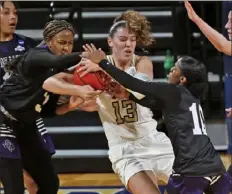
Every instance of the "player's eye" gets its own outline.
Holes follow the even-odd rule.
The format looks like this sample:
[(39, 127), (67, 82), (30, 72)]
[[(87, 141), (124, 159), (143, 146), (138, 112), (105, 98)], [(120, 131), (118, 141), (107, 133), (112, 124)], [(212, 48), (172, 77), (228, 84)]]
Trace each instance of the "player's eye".
[(123, 42), (127, 41), (127, 37), (120, 37), (119, 40)]
[(175, 68), (173, 68), (175, 67), (171, 68), (170, 72), (173, 73), (175, 72)]
[(11, 13), (8, 11), (4, 11), (3, 14), (5, 15), (9, 15)]
[(136, 37), (133, 37), (129, 40), (133, 41), (136, 41)]
[(58, 43), (61, 45), (65, 45), (67, 43), (64, 41), (59, 41)]
[(70, 46), (73, 45), (73, 41), (69, 42), (68, 43)]

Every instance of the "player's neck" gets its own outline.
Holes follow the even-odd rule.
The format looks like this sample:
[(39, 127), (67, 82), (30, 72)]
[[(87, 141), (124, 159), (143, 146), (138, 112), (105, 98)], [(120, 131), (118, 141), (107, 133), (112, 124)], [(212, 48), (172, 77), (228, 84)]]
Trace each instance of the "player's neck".
[(0, 41), (4, 42), (5, 41), (9, 41), (13, 39), (13, 34), (9, 34), (3, 33), (1, 31), (0, 36)]
[(114, 65), (118, 68), (122, 70), (124, 70), (128, 69), (131, 65), (131, 61), (123, 61), (118, 59), (112, 54), (113, 59), (114, 61)]

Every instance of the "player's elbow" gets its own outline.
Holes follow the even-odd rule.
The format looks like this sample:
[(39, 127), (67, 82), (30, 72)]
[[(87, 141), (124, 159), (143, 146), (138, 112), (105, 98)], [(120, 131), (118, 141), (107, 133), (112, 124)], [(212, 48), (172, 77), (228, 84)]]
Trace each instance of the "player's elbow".
[(227, 55), (230, 56), (232, 56), (232, 52), (231, 43), (230, 46), (223, 47), (222, 51), (220, 51)]
[(46, 79), (43, 84), (42, 87), (43, 89), (49, 92), (53, 92), (53, 88), (52, 90), (54, 83), (55, 80), (53, 80), (57, 78), (49, 77), (51, 78)]
[(227, 41), (225, 42), (221, 42), (221, 43), (218, 48), (219, 52), (221, 52), (229, 56), (232, 56), (232, 46), (230, 42), (231, 41)]

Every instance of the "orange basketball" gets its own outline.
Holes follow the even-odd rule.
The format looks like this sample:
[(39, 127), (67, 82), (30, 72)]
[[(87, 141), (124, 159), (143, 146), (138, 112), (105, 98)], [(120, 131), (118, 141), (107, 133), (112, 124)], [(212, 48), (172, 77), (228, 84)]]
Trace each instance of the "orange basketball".
[(89, 85), (95, 89), (96, 90), (105, 90), (107, 87), (107, 85), (111, 79), (107, 74), (102, 71), (92, 72), (86, 74), (85, 76), (81, 77), (80, 76), (82, 73), (82, 71), (78, 73), (77, 74), (77, 70), (83, 65), (78, 65), (80, 66), (77, 66), (74, 72), (73, 78), (73, 82), (77, 85), (81, 85), (81, 86), (85, 85)]

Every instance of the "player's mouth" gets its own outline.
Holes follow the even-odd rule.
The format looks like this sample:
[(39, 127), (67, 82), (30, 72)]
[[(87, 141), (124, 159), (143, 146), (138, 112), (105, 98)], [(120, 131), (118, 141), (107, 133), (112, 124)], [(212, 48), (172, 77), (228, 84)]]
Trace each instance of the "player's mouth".
[(12, 28), (16, 28), (16, 23), (13, 23), (13, 22), (9, 24), (9, 27)]
[(232, 33), (228, 33), (228, 37), (231, 38), (232, 38)]
[(132, 53), (132, 51), (130, 50), (125, 50), (125, 52), (127, 55), (131, 55)]

